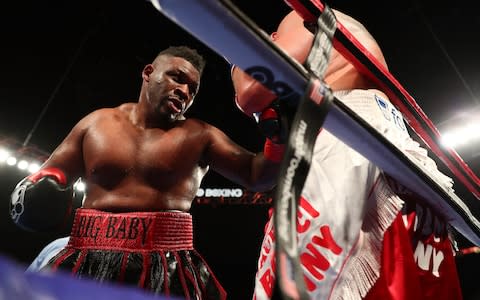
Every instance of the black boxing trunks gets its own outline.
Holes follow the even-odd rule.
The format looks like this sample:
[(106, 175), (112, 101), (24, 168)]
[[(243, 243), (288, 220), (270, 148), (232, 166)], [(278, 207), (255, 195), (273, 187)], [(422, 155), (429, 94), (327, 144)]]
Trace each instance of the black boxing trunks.
[(153, 212), (111, 213), (90, 209), (77, 209), (69, 241), (65, 249), (50, 260), (46, 268), (67, 270), (71, 270), (72, 274), (80, 278), (92, 278), (99, 281), (112, 281), (130, 285), (135, 285), (158, 294), (181, 297), (188, 299), (226, 299), (226, 293), (204, 260), (193, 247), (193, 233), (192, 218), (190, 214), (182, 212)]

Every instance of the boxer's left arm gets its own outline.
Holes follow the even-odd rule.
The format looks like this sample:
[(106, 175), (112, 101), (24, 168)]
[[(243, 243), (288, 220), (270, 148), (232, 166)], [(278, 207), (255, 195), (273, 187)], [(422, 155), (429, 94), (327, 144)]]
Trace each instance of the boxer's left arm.
[(205, 153), (206, 162), (218, 173), (252, 191), (266, 191), (271, 189), (276, 185), (278, 173), (285, 149), (285, 144), (287, 137), (286, 128), (282, 123), (275, 110), (268, 108), (259, 116), (258, 123), (260, 130), (265, 135), (264, 151), (259, 153), (253, 153), (236, 144), (222, 132), (218, 129), (212, 126), (209, 129), (210, 142)]

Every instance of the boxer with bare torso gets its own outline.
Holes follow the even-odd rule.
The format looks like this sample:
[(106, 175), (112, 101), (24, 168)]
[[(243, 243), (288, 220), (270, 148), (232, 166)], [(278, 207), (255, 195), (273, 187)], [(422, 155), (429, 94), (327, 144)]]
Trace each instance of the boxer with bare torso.
[(38, 171), (21, 181), (12, 194), (11, 205), (12, 218), (19, 226), (31, 230), (48, 230), (58, 226), (69, 212), (72, 196), (71, 184), (81, 177), (87, 187), (83, 208), (77, 209), (68, 245), (47, 264), (48, 269), (67, 269), (78, 277), (136, 285), (156, 293), (193, 299), (225, 299), (226, 294), (206, 263), (193, 247), (192, 217), (188, 212), (202, 179), (210, 168), (229, 179), (252, 190), (265, 191), (274, 186), (282, 149), (281, 145), (266, 146), (266, 153), (253, 153), (237, 145), (218, 129), (198, 119), (186, 119), (183, 114), (191, 105), (200, 87), (200, 81), (205, 61), (196, 51), (186, 47), (170, 47), (160, 53), (151, 64), (145, 66), (142, 73), (143, 81), (137, 103), (126, 103), (114, 108), (99, 109), (81, 119)]

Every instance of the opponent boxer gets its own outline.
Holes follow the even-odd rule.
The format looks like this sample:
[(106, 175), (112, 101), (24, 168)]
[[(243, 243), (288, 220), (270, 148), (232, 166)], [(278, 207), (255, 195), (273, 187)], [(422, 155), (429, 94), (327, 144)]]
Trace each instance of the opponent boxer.
[(113, 281), (135, 285), (153, 292), (190, 299), (226, 299), (226, 293), (206, 263), (193, 247), (192, 218), (188, 212), (204, 175), (211, 168), (227, 178), (252, 190), (264, 191), (274, 187), (283, 146), (267, 140), (264, 153), (252, 153), (236, 144), (217, 128), (197, 119), (185, 118), (184, 113), (190, 107), (200, 87), (200, 79), (206, 61), (194, 50), (183, 46), (169, 48), (159, 53), (152, 63), (145, 66), (142, 73), (143, 81), (137, 103), (126, 103), (116, 107), (96, 110), (79, 121), (38, 172), (22, 180), (12, 193), (11, 206), (12, 218), (18, 225), (31, 230), (55, 229), (69, 213), (71, 200), (71, 183), (82, 177), (87, 187), (83, 207), (77, 210), (67, 246), (47, 264), (51, 270), (66, 269), (81, 278), (93, 278), (99, 281)]
[[(317, 137), (310, 170), (303, 189), (297, 219), (298, 242), (300, 249), (300, 260), (306, 287), (312, 299), (461, 299), (461, 293), (447, 224), (415, 194), (402, 187), (367, 160), (323, 129)], [(427, 167), (431, 176), (450, 189), (453, 181), (439, 172), (434, 162), (427, 156), (427, 152), (410, 138), (401, 114), (389, 101), (385, 94), (333, 48), (324, 79), (338, 98), (409, 156)], [(299, 62), (304, 64), (311, 49), (314, 36), (297, 12), (291, 11), (280, 23), (277, 30), (271, 37), (274, 43)], [(248, 115), (264, 110), (276, 96), (238, 68), (233, 67), (232, 78), (236, 92), (236, 101), (241, 110)], [(265, 234), (258, 263), (254, 299), (272, 299), (275, 281), (275, 237), (271, 217), (265, 228)], [(374, 58), (386, 67), (386, 63), (379, 45), (363, 25), (349, 16), (335, 10), (336, 19), (346, 27)]]

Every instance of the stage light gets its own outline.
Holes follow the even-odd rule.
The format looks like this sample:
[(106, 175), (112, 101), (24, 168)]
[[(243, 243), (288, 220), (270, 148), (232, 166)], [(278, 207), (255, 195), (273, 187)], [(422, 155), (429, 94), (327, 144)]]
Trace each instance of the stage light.
[(474, 147), (476, 143), (480, 142), (480, 123), (476, 121), (470, 122), (467, 121), (463, 126), (456, 126), (455, 128), (447, 129), (443, 135), (442, 133), (442, 144), (447, 147), (458, 149), (469, 147)]
[(17, 162), (17, 161), (16, 157), (12, 156), (9, 156), (6, 160), (7, 165), (12, 166), (14, 166)]
[(0, 162), (5, 162), (10, 155), (9, 151), (5, 150), (7, 149), (0, 148)]
[(27, 146), (24, 145), (16, 139), (0, 135), (0, 167), (3, 163), (7, 167), (17, 167), (10, 171), (18, 171), (26, 173), (25, 175), (33, 173), (39, 170), (44, 161), (46, 161), (50, 154), (33, 145)]
[(37, 163), (33, 162), (32, 164), (31, 162), (28, 168), (28, 170), (30, 173), (34, 173), (36, 172), (40, 169), (40, 165)]
[(441, 141), (442, 143), (445, 147), (456, 148), (464, 144), (465, 142), (461, 135), (460, 135), (456, 132), (451, 131), (442, 135), (442, 139)]
[(26, 160), (20, 160), (17, 165), (17, 167), (21, 170), (26, 170), (28, 168), (29, 164)]

